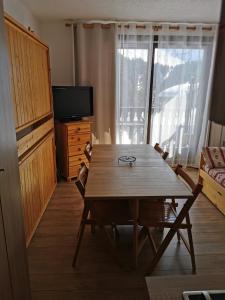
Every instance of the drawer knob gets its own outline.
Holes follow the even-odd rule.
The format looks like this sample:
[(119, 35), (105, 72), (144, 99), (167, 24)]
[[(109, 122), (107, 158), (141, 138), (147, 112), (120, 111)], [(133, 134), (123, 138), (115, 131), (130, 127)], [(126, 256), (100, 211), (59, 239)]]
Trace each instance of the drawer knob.
[(78, 151), (81, 151), (81, 148), (78, 148)]
[(83, 159), (79, 158), (79, 162), (80, 161)]
[(79, 138), (76, 140), (80, 141), (80, 138)]
[(82, 129), (79, 127), (78, 126), (77, 131), (80, 131)]

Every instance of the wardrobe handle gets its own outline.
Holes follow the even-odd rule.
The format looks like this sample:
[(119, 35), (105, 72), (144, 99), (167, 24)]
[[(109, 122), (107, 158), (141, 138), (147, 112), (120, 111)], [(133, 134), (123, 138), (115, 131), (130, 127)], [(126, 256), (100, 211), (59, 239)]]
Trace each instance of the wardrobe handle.
[(0, 172), (2, 173), (6, 170), (4, 168), (0, 168)]

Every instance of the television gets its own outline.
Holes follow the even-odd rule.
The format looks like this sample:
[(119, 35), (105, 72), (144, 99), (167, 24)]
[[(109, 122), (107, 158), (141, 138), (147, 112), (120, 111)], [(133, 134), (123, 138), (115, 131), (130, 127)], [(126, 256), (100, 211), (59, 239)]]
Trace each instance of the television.
[(52, 89), (53, 93), (53, 97), (54, 115), (55, 119), (62, 121), (71, 120), (81, 120), (83, 116), (93, 116), (93, 87), (87, 86), (53, 86)]

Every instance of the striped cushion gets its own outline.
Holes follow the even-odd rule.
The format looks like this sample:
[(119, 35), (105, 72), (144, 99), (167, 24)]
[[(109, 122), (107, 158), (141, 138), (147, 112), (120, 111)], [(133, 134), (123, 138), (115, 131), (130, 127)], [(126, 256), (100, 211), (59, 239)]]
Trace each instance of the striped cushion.
[(205, 171), (216, 181), (224, 187), (225, 187), (225, 168), (217, 168), (211, 169), (206, 166), (205, 167)]
[(202, 153), (203, 153), (203, 157), (206, 164), (210, 169), (217, 168), (225, 168), (225, 147), (204, 147)]

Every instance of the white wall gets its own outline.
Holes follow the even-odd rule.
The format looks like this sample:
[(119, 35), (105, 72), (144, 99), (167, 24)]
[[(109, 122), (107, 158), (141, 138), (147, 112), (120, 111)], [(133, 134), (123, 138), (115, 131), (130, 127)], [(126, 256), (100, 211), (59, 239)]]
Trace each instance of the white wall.
[(50, 60), (52, 83), (54, 85), (73, 85), (73, 46), (72, 31), (72, 27), (66, 27), (65, 22), (61, 21), (54, 21), (52, 22), (42, 22), (40, 26), (40, 36), (43, 41), (49, 46), (50, 52)]
[(219, 124), (212, 122), (211, 123), (211, 127), (210, 134), (209, 145), (212, 146), (225, 146), (225, 126), (223, 126)]
[[(104, 19), (107, 18), (116, 19), (129, 19), (133, 16), (132, 20), (139, 19), (141, 21), (144, 7), (149, 5), (149, 1), (151, 2), (151, 10), (148, 10), (148, 20), (171, 21), (177, 22), (181, 21), (212, 22), (218, 23), (219, 21), (221, 0), (214, 0), (213, 6), (211, 0), (186, 0), (184, 3), (180, 0), (174, 0), (170, 1), (164, 0), (157, 1), (143, 0), (141, 6), (138, 1), (132, 0), (133, 6), (130, 7), (129, 0), (124, 1), (122, 5), (127, 5), (125, 9), (114, 10), (122, 7), (118, 4), (118, 0), (102, 4), (104, 0), (87, 0), (85, 1), (65, 0), (63, 6), (59, 0), (53, 2), (41, 0), (23, 0), (42, 18), (40, 36), (50, 47), (50, 53), (52, 80), (53, 85), (69, 85), (73, 84), (73, 58), (72, 37), (71, 28), (65, 27), (64, 22), (55, 20), (54, 18), (61, 18), (61, 20), (71, 18), (76, 19), (82, 17), (85, 19), (97, 17)], [(131, 16), (126, 15), (126, 11)], [(213, 12), (211, 7), (214, 7)], [(111, 13), (111, 16), (106, 12)], [(142, 14), (139, 13), (141, 9)]]
[(38, 36), (40, 33), (40, 25), (39, 21), (31, 12), (26, 5), (19, 0), (3, 0), (3, 3), (4, 11), (7, 13), (27, 28), (30, 27)]

